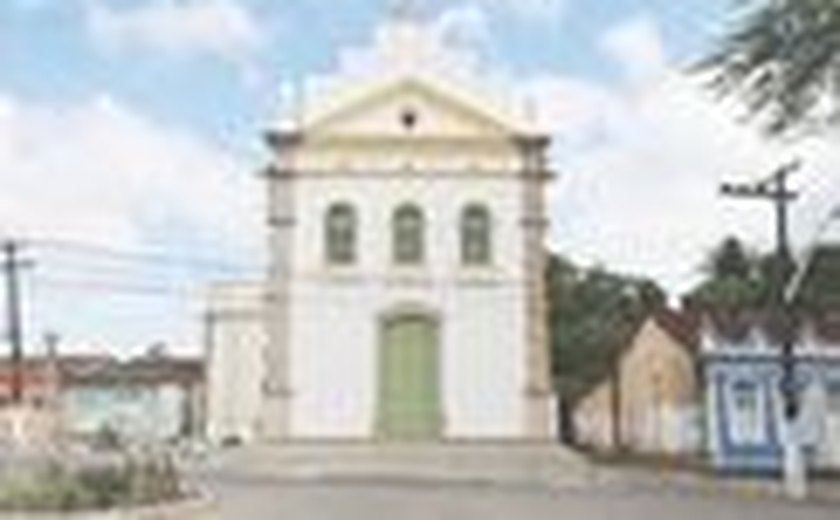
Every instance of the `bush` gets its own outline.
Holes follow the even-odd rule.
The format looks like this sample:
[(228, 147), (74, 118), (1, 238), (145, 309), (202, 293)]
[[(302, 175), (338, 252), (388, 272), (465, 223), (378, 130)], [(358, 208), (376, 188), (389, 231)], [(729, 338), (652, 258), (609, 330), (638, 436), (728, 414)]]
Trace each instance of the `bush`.
[(7, 483), (0, 491), (0, 509), (31, 511), (35, 510), (66, 511), (80, 509), (89, 509), (94, 507), (95, 498), (90, 489), (77, 479), (63, 471), (59, 470), (25, 476)]
[(127, 462), (82, 467), (76, 470), (70, 470), (58, 464), (51, 464), (39, 471), (32, 471), (0, 483), (0, 511), (53, 511), (60, 512), (101, 509), (156, 503), (182, 498), (179, 474), (168, 458), (150, 459), (138, 463)]
[(122, 440), (118, 432), (109, 425), (105, 424), (97, 431), (93, 439), (93, 447), (98, 450), (107, 451), (116, 451), (122, 448), (123, 444)]

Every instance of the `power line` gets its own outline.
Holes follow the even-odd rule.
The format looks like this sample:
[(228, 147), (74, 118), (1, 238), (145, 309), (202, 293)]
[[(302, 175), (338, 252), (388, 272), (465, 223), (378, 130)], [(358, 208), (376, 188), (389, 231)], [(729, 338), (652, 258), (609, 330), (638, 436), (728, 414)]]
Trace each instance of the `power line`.
[(221, 278), (218, 274), (209, 272), (193, 272), (174, 270), (158, 269), (139, 264), (131, 265), (104, 263), (95, 260), (58, 258), (41, 255), (38, 259), (37, 274), (49, 276), (63, 276), (93, 278), (120, 283), (124, 282), (135, 283), (139, 281), (152, 281), (157, 284), (163, 283), (168, 284), (205, 284)]
[(118, 283), (94, 279), (52, 277), (37, 275), (33, 278), (39, 290), (61, 290), (73, 292), (92, 292), (142, 296), (161, 296), (191, 298), (199, 296), (196, 290), (182, 287), (148, 284)]
[(151, 264), (172, 268), (191, 269), (200, 269), (221, 272), (235, 272), (240, 273), (255, 270), (259, 266), (253, 265), (237, 264), (226, 260), (180, 255), (167, 254), (154, 251), (145, 251), (124, 249), (106, 245), (67, 239), (40, 238), (27, 240), (27, 244), (44, 249), (63, 251), (83, 255), (109, 259), (121, 262)]

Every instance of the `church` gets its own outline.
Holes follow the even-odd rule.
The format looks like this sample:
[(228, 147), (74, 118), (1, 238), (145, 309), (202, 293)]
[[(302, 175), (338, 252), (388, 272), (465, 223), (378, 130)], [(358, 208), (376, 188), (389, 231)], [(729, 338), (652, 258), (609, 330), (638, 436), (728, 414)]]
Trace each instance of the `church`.
[(547, 164), (548, 136), (539, 130), (521, 101), (507, 95), (417, 16), (397, 12), (378, 28), (370, 45), (340, 53), (333, 73), (307, 79), (266, 136), (270, 157), (264, 175), (268, 190), (266, 229), (270, 263), (266, 279), (250, 283), (222, 283), (211, 288), (206, 323), (208, 367), (207, 432), (210, 440), (424, 442), (519, 440), (550, 440), (556, 435), (555, 400), (551, 384), (544, 280), (547, 221), (544, 192), (551, 177)]

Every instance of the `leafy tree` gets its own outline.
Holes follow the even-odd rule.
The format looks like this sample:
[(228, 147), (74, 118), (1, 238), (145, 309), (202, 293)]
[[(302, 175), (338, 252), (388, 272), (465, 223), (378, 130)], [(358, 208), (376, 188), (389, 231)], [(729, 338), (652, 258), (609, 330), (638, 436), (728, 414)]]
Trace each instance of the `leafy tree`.
[(712, 86), (724, 95), (737, 95), (743, 99), (750, 114), (761, 117), (765, 128), (771, 134), (782, 134), (794, 129), (834, 122), (840, 117), (840, 0), (739, 0), (739, 5), (745, 9), (737, 26), (723, 38), (716, 49), (701, 64), (701, 68), (712, 72)]
[(796, 266), (793, 259), (787, 255), (782, 255), (775, 252), (762, 255), (756, 259), (757, 268), (763, 287), (763, 294), (762, 301), (768, 305), (778, 302), (789, 281), (796, 270)]
[(711, 260), (711, 270), (715, 278), (726, 278), (747, 279), (753, 275), (753, 269), (752, 260), (741, 242), (736, 237), (727, 237), (716, 251), (713, 252)]
[(685, 297), (684, 304), (694, 309), (733, 312), (761, 307), (769, 298), (769, 290), (765, 280), (757, 266), (757, 260), (748, 253), (746, 249), (738, 239), (729, 236), (711, 253), (707, 268), (707, 278)]
[[(728, 312), (748, 310), (768, 310), (776, 304), (778, 287), (783, 287), (795, 270), (795, 265), (790, 258), (781, 258), (774, 253), (759, 255), (750, 255), (736, 238), (728, 238), (712, 252), (706, 278), (684, 298), (684, 305), (700, 310), (719, 312)], [(823, 245), (818, 248), (806, 273), (797, 297), (797, 304), (806, 313), (819, 313), (840, 309), (840, 245)]]
[(555, 386), (568, 402), (574, 401), (610, 374), (621, 351), (644, 317), (665, 304), (665, 294), (653, 281), (614, 274), (599, 267), (584, 269), (577, 267), (570, 261), (558, 255), (552, 255), (547, 273), (550, 305), (549, 319), (552, 353), (552, 366)]
[(798, 304), (805, 313), (816, 314), (821, 314), (829, 312), (834, 312), (840, 309), (840, 246), (835, 245), (821, 247), (815, 254), (812, 262), (808, 269), (797, 297)]

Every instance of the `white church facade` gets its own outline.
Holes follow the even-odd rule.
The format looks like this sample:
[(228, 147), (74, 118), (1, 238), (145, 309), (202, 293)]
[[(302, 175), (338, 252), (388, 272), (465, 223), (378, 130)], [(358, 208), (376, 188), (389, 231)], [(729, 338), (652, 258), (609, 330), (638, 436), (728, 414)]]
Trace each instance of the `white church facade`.
[(336, 73), (309, 83), (296, 98), (285, 119), (267, 134), (272, 159), (264, 172), (268, 188), (269, 275), (263, 283), (222, 285), (214, 289), (208, 316), (208, 434), (211, 439), (413, 441), (548, 440), (555, 435), (555, 406), (550, 380), (544, 280), (546, 217), (543, 192), (549, 177), (546, 161), (548, 141), (516, 104), (489, 90), (468, 63), (458, 62), (443, 43), (416, 21), (399, 17), (379, 29), (372, 46), (342, 55)]

